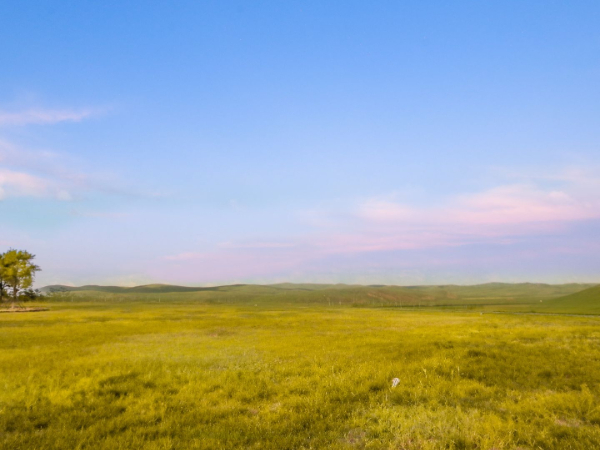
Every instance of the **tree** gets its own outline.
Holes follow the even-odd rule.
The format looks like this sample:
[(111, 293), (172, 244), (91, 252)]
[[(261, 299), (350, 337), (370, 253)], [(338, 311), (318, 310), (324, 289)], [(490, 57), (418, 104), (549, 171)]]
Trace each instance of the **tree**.
[(12, 290), (12, 306), (15, 307), (19, 296), (19, 292), (32, 286), (35, 275), (37, 271), (41, 270), (39, 266), (35, 265), (32, 261), (36, 256), (24, 250), (16, 250), (12, 249), (2, 254), (2, 277), (4, 281)]
[(6, 292), (7, 287), (8, 287), (7, 283), (5, 279), (6, 275), (6, 270), (7, 266), (4, 261), (4, 259), (5, 253), (0, 253), (0, 302), (1, 304), (4, 300), (4, 296)]
[(31, 288), (27, 288), (27, 289), (22, 290), (20, 294), (20, 299), (24, 302), (37, 300), (41, 298), (42, 294), (40, 290)]

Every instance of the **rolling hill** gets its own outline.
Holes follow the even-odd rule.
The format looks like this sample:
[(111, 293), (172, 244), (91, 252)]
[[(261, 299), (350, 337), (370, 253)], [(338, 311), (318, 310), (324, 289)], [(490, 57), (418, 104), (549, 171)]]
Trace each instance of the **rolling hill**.
[(194, 292), (206, 290), (213, 290), (216, 288), (196, 287), (190, 287), (162, 284), (151, 284), (132, 287), (109, 286), (93, 285), (86, 285), (77, 287), (62, 285), (51, 285), (41, 288), (40, 291), (44, 293), (69, 292), (91, 291), (109, 293), (162, 293), (185, 292)]
[(536, 308), (537, 311), (542, 312), (573, 313), (576, 314), (600, 314), (600, 285), (598, 285), (569, 295), (549, 300)]
[(161, 284), (154, 284), (130, 287), (88, 285), (79, 287), (57, 285), (47, 286), (41, 289), (45, 293), (69, 293), (82, 300), (93, 300), (101, 295), (104, 300), (117, 297), (121, 300), (152, 301), (156, 296), (163, 300), (192, 301), (224, 303), (253, 302), (370, 306), (457, 306), (494, 305), (540, 305), (540, 300), (544, 302), (577, 293), (593, 286), (588, 284), (568, 284), (558, 285), (527, 283), (512, 284), (506, 283), (491, 283), (469, 286), (450, 285), (430, 286), (356, 285), (334, 284), (303, 284), (282, 283), (269, 285), (255, 285), (243, 284), (208, 287), (190, 287)]

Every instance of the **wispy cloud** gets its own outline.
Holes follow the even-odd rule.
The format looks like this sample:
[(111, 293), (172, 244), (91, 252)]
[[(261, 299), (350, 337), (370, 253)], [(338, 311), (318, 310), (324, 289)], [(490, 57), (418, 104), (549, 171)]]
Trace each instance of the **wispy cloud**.
[(58, 153), (44, 150), (29, 150), (0, 139), (0, 188), (2, 192), (0, 199), (6, 199), (12, 197), (30, 197), (63, 200), (71, 200), (76, 198), (84, 192), (89, 191), (93, 182), (91, 176), (82, 170), (73, 168), (69, 159)]
[(360, 251), (433, 247), (462, 245), (480, 242), (502, 243), (517, 238), (534, 234), (556, 232), (569, 224), (587, 220), (600, 219), (600, 190), (580, 189), (581, 183), (577, 178), (564, 182), (560, 189), (542, 187), (530, 182), (498, 186), (481, 192), (467, 193), (448, 198), (440, 204), (428, 207), (397, 202), (379, 198), (365, 200), (357, 208), (356, 219), (359, 232), (338, 239), (342, 239), (343, 247)]
[[(45, 150), (30, 150), (0, 137), (0, 200), (17, 197), (26, 197), (43, 198), (66, 201), (76, 198), (77, 194), (89, 188), (90, 182), (90, 177), (82, 171), (70, 169), (66, 159), (57, 152)], [(31, 108), (26, 110), (17, 112), (13, 111), (0, 110), (0, 128), (8, 129), (31, 124), (39, 124), (50, 125), (65, 122), (79, 122), (97, 112), (91, 108), (79, 110)]]
[[(0, 135), (0, 168), (2, 175), (0, 182), (0, 200), (12, 197), (31, 197), (64, 200), (80, 199), (92, 193), (101, 195), (131, 198), (158, 198), (167, 197), (165, 193), (141, 189), (130, 186), (114, 173), (103, 173), (84, 167), (84, 162), (56, 150), (26, 148), (11, 141)], [(0, 111), (0, 133), (4, 124), (6, 128), (33, 123), (53, 124), (66, 121), (80, 121), (100, 111), (96, 108), (76, 111), (64, 110), (32, 110), (21, 113), (8, 113)]]
[(72, 199), (72, 195), (66, 187), (56, 180), (47, 179), (26, 173), (14, 171), (6, 169), (0, 169), (0, 201), (12, 197), (24, 197), (51, 198), (66, 201)]
[(422, 225), (449, 224), (461, 224), (467, 226), (495, 226), (515, 224), (526, 224), (538, 222), (567, 222), (600, 217), (600, 193), (586, 192), (585, 196), (577, 195), (576, 186), (568, 187), (564, 190), (545, 190), (532, 184), (516, 184), (500, 186), (480, 192), (460, 195), (449, 199), (441, 206), (431, 207), (418, 207), (383, 199), (368, 199), (359, 207), (358, 215), (368, 222), (382, 224), (386, 223), (402, 225), (413, 223)]
[(76, 110), (60, 109), (43, 109), (38, 108), (22, 111), (12, 112), (0, 110), (0, 126), (23, 126), (33, 124), (43, 125), (54, 124), (64, 122), (79, 122), (97, 113), (97, 110), (87, 109)]

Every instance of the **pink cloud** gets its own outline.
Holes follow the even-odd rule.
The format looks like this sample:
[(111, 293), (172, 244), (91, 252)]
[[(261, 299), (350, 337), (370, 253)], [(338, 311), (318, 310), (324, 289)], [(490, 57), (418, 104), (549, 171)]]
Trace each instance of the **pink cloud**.
[(35, 197), (42, 198), (47, 197), (62, 200), (71, 200), (72, 196), (66, 188), (55, 181), (33, 175), (23, 172), (14, 171), (6, 169), (0, 169), (0, 200), (12, 197)]
[(598, 198), (592, 199), (578, 198), (563, 191), (552, 190), (546, 191), (528, 185), (511, 185), (496, 188), (480, 193), (461, 197), (449, 210), (451, 217), (454, 221), (474, 224), (519, 224), (535, 222), (556, 222), (575, 221), (596, 218), (600, 217), (600, 202)]
[(81, 196), (87, 193), (97, 193), (105, 195), (150, 198), (156, 198), (167, 197), (165, 193), (143, 190), (131, 187), (113, 174), (107, 173), (96, 173), (78, 169), (79, 161), (71, 159), (67, 154), (46, 150), (30, 150), (0, 139), (0, 170), (4, 171), (3, 184), (0, 179), (0, 188), (3, 188), (3, 197), (20, 197), (57, 198), (63, 200)]
[(528, 182), (498, 186), (487, 190), (448, 197), (438, 205), (428, 206), (398, 202), (388, 198), (372, 198), (357, 203), (353, 210), (340, 213), (321, 212), (322, 221), (317, 212), (312, 211), (309, 220), (311, 227), (321, 223), (320, 231), (292, 236), (274, 242), (263, 237), (252, 240), (233, 241), (218, 245), (206, 252), (186, 252), (165, 258), (173, 263), (186, 263), (185, 270), (200, 271), (211, 279), (246, 278), (286, 272), (309, 267), (330, 257), (357, 255), (364, 253), (456, 247), (475, 244), (511, 245), (538, 235), (562, 233), (572, 224), (587, 220), (600, 219), (600, 184), (595, 185), (593, 175), (581, 180), (571, 175), (560, 180), (562, 185), (545, 188), (539, 183)]
[(468, 194), (449, 199), (444, 205), (436, 207), (414, 207), (386, 200), (373, 199), (365, 201), (358, 209), (358, 216), (371, 223), (416, 224), (421, 226), (438, 224), (489, 225), (520, 224), (535, 222), (557, 222), (582, 220), (600, 217), (600, 195), (587, 194), (587, 198), (582, 198), (557, 190), (545, 191), (529, 185), (509, 185), (502, 186), (478, 193)]
[(517, 184), (498, 187), (480, 192), (461, 195), (451, 198), (441, 205), (432, 207), (421, 207), (403, 204), (387, 200), (373, 199), (363, 202), (357, 209), (356, 214), (361, 232), (344, 237), (345, 245), (340, 246), (358, 251), (403, 249), (461, 245), (480, 242), (513, 242), (516, 237), (540, 233), (555, 232), (574, 222), (600, 218), (600, 192), (592, 190), (581, 194), (577, 184), (566, 185), (564, 190), (551, 189), (545, 190), (530, 184)]
[[(24, 197), (47, 198), (62, 200), (71, 200), (75, 193), (92, 188), (93, 181), (89, 176), (78, 171), (69, 170), (69, 160), (65, 156), (55, 152), (46, 150), (28, 150), (5, 140), (0, 137), (0, 200), (12, 197)], [(0, 126), (19, 126), (31, 124), (54, 124), (62, 122), (78, 122), (98, 112), (92, 109), (76, 110), (58, 110), (35, 108), (24, 111), (16, 112), (0, 111)]]

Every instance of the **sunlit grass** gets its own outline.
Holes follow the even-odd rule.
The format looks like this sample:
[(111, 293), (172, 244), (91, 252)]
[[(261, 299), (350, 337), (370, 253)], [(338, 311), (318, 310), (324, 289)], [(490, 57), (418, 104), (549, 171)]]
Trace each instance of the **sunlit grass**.
[[(435, 449), (598, 448), (600, 439), (600, 318), (495, 315), (476, 312), (412, 311), (395, 308), (360, 308), (327, 306), (177, 303), (164, 300), (160, 302), (53, 303), (49, 312), (0, 316), (0, 445), (6, 449), (129, 448), (160, 449), (214, 449), (225, 448), (280, 449), (364, 448), (369, 449)], [(401, 380), (396, 388), (392, 388), (392, 378)]]

